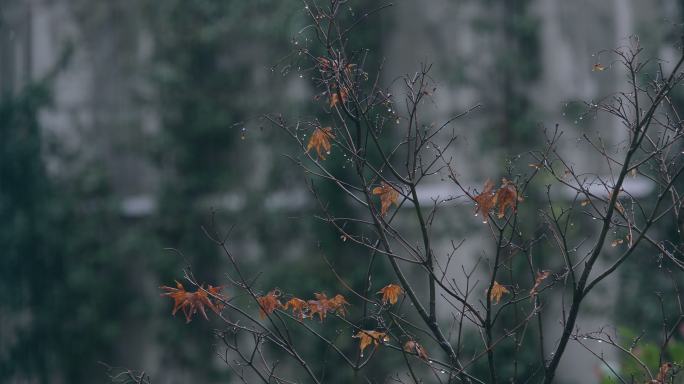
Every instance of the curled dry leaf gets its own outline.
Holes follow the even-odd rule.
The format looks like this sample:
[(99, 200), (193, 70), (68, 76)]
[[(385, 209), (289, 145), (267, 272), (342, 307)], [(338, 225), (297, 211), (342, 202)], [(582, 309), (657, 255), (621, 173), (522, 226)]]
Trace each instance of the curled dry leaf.
[(323, 72), (330, 72), (328, 71), (339, 72), (341, 68), (347, 76), (351, 76), (353, 70), (356, 65), (351, 63), (345, 64), (343, 60), (341, 65), (339, 60), (329, 59), (325, 57), (318, 57), (317, 60), (319, 68)]
[(395, 204), (395, 206), (398, 206), (398, 202), (399, 194), (396, 189), (392, 186), (384, 182), (381, 182), (381, 186), (376, 187), (372, 190), (372, 194), (380, 196), (381, 202), (381, 215), (384, 216), (388, 211), (391, 204)]
[(271, 290), (267, 295), (263, 296), (257, 298), (260, 308), (259, 314), (261, 319), (263, 319), (277, 309), (282, 307), (282, 305), (278, 298), (280, 296), (280, 292), (276, 290)]
[(304, 310), (308, 309), (308, 305), (306, 301), (295, 297), (294, 297), (285, 303), (284, 308), (286, 310), (292, 308), (293, 315), (299, 319), (300, 321), (304, 319)]
[(330, 108), (334, 108), (341, 101), (342, 103), (346, 103), (348, 99), (348, 92), (346, 88), (342, 87), (339, 91), (333, 90), (330, 96), (329, 103)]
[(666, 383), (667, 377), (673, 366), (673, 364), (669, 362), (665, 362), (667, 363), (664, 363), (660, 366), (658, 374), (655, 381), (657, 383), (662, 384)]
[(504, 286), (499, 284), (498, 282), (494, 281), (494, 283), (492, 287), (491, 286), (490, 297), (490, 301), (495, 304), (499, 303), (503, 294), (509, 293), (509, 292)]
[(403, 350), (407, 352), (415, 354), (420, 358), (423, 360), (428, 361), (428, 356), (425, 350), (419, 343), (414, 340), (410, 340), (405, 343)]
[(505, 215), (505, 210), (510, 206), (514, 212), (517, 208), (517, 203), (524, 200), (519, 196), (515, 184), (503, 177), (501, 186), (496, 193), (496, 202), (498, 205), (499, 210), (498, 214), (498, 218), (503, 218)]
[(173, 299), (174, 305), (171, 315), (175, 315), (180, 308), (183, 312), (186, 319), (186, 323), (189, 323), (194, 315), (199, 311), (207, 321), (208, 319), (205, 309), (205, 305), (218, 315), (223, 307), (222, 301), (226, 298), (220, 294), (221, 287), (214, 287), (210, 285), (205, 290), (202, 285), (196, 292), (187, 292), (184, 287), (180, 282), (176, 281), (176, 287), (163, 286), (159, 287), (166, 292), (161, 294), (161, 296), (167, 296)]
[(593, 63), (592, 70), (594, 72), (599, 71), (603, 71), (607, 68), (605, 66), (600, 63), (595, 63), (594, 65)]
[(326, 159), (326, 155), (329, 155), (331, 150), (331, 145), (330, 140), (335, 138), (331, 127), (326, 127), (322, 128), (316, 128), (312, 134), (307, 145), (306, 151), (309, 152), (313, 148), (316, 152), (319, 159), (324, 160)]
[(356, 338), (360, 338), (360, 342), (359, 347), (361, 352), (360, 354), (362, 358), (364, 351), (369, 345), (373, 344), (376, 348), (380, 342), (384, 343), (389, 342), (389, 338), (385, 332), (373, 331), (362, 330), (352, 337)]
[(483, 218), (483, 222), (487, 223), (490, 211), (492, 210), (496, 203), (496, 196), (494, 192), (493, 193), (494, 183), (488, 179), (485, 183), (483, 189), (481, 193), (474, 197), (474, 199), (477, 205), (475, 212), (475, 215), (481, 214)]
[(403, 294), (403, 289), (399, 285), (393, 284), (389, 284), (381, 289), (378, 293), (382, 293), (382, 303), (385, 304), (388, 302), (393, 305), (397, 303), (399, 294)]
[(533, 288), (530, 291), (530, 295), (533, 299), (538, 293), (538, 289), (542, 282), (550, 275), (550, 271), (542, 271), (537, 273), (534, 284)]
[(310, 316), (313, 318), (316, 313), (319, 317), (319, 320), (322, 322), (329, 312), (335, 312), (342, 316), (346, 316), (347, 310), (346, 308), (349, 304), (344, 297), (340, 294), (335, 295), (334, 297), (329, 299), (324, 293), (314, 293), (316, 300), (310, 300), (307, 302)]

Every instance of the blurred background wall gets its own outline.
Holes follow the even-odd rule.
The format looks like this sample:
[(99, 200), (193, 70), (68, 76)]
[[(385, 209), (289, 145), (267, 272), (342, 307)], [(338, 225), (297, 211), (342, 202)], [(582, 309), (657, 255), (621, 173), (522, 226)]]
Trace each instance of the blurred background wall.
[[(118, 0), (0, 0), (0, 335), (0, 381), (15, 383), (56, 383), (107, 382), (106, 368), (97, 362), (149, 371), (157, 383), (224, 382), (231, 376), (213, 353), (212, 323), (196, 320), (190, 326), (169, 317), (169, 303), (159, 297), (157, 286), (182, 278), (182, 268), (190, 266), (201, 281), (223, 285), (226, 267), (219, 253), (203, 235), (201, 226), (238, 224), (233, 233), (235, 252), (255, 271), (266, 260), (275, 268), (264, 271), (263, 286), (277, 285), (306, 293), (324, 288), (338, 290), (319, 253), (340, 261), (340, 270), (354, 276), (354, 247), (342, 246), (339, 236), (310, 219), (316, 210), (300, 172), (280, 155), (293, 149), (284, 136), (258, 117), (263, 113), (284, 111), (292, 119), (315, 111), (314, 88), (297, 60), (288, 55), (296, 44), (308, 44), (300, 32), (307, 22), (301, 2), (293, 0)], [(431, 63), (439, 89), (427, 117), (439, 122), (479, 102), (481, 110), (456, 124), (457, 133), (467, 138), (458, 149), (464, 177), (478, 187), (488, 178), (496, 179), (510, 159), (544, 140), (540, 126), (561, 124), (568, 132), (563, 148), (581, 169), (595, 169), (596, 159), (584, 156), (576, 137), (583, 132), (600, 130), (616, 143), (623, 139), (613, 121), (586, 115), (579, 100), (592, 101), (624, 86), (622, 69), (603, 61), (599, 51), (629, 44), (631, 34), (638, 34), (647, 54), (671, 63), (681, 31), (682, 5), (679, 1), (443, 0), (400, 0), (357, 32), (357, 45), (367, 47), (375, 64), (386, 58), (384, 81), (400, 96), (398, 76), (415, 71), (421, 63)], [(633, 303), (635, 292), (607, 290), (597, 313), (586, 315), (580, 326), (590, 329), (615, 321), (628, 329), (658, 328), (658, 315)], [(598, 366), (585, 351), (571, 350), (559, 373), (563, 382), (600, 382), (601, 373), (577, 367)], [(448, 233), (476, 237), (469, 206), (444, 224), (443, 249), (448, 250)], [(474, 261), (482, 243), (469, 240), (463, 253)], [(374, 4), (371, 0), (350, 2), (350, 15)], [(634, 284), (649, 284), (636, 267), (634, 275), (621, 276)], [(424, 198), (448, 194), (435, 180)], [(590, 69), (600, 61), (610, 69), (598, 74)], [(648, 185), (635, 181), (635, 188), (649, 194)], [(530, 196), (527, 202), (541, 204), (543, 196)], [(530, 229), (540, 220), (531, 214)], [(321, 186), (324, 197), (334, 190)], [(287, 278), (277, 272), (291, 270)]]

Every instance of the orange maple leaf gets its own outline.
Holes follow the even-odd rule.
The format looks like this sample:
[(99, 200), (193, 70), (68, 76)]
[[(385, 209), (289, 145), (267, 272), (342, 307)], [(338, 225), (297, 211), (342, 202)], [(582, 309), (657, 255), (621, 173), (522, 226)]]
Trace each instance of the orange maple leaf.
[(388, 211), (392, 203), (398, 206), (398, 202), (399, 194), (396, 189), (392, 186), (388, 184), (383, 181), (379, 187), (375, 187), (372, 191), (372, 194), (380, 196), (381, 202), (381, 215), (384, 216)]
[(498, 283), (499, 282), (494, 281), (494, 283), (492, 287), (491, 286), (490, 297), (490, 301), (494, 303), (494, 304), (498, 304), (503, 294), (509, 293), (509, 291), (503, 286)]
[(347, 313), (347, 310), (345, 306), (349, 306), (349, 304), (344, 297), (340, 294), (336, 294), (333, 298), (329, 300), (330, 311), (334, 311), (340, 315), (340, 316), (345, 317)]
[(304, 312), (308, 307), (307, 302), (304, 300), (294, 297), (293, 296), (284, 306), (285, 310), (292, 308), (293, 315), (299, 319), (300, 321), (304, 319)]
[(498, 214), (498, 218), (503, 218), (505, 215), (505, 210), (510, 206), (514, 212), (517, 208), (517, 202), (523, 201), (523, 198), (518, 195), (517, 189), (515, 185), (510, 181), (503, 177), (501, 186), (496, 193), (495, 198), (498, 205), (499, 210)]
[(261, 319), (265, 319), (268, 314), (270, 314), (277, 309), (283, 307), (279, 300), (280, 292), (277, 290), (271, 290), (267, 295), (259, 297), (257, 299), (260, 309), (259, 314)]
[(314, 293), (316, 300), (310, 300), (307, 302), (310, 314), (312, 319), (317, 313), (321, 322), (324, 320), (328, 312), (336, 312), (342, 316), (346, 316), (346, 306), (350, 305), (343, 296), (339, 294), (330, 299), (323, 293)]
[(382, 293), (382, 301), (384, 305), (388, 302), (392, 304), (396, 304), (398, 300), (398, 296), (403, 293), (403, 289), (399, 285), (393, 284), (389, 284), (381, 289), (378, 293)]
[(428, 361), (428, 357), (427, 353), (423, 347), (417, 342), (414, 340), (410, 340), (405, 343), (403, 350), (407, 352), (415, 354), (420, 358), (426, 361)]
[[(160, 289), (167, 291), (160, 296), (167, 296), (173, 299), (174, 305), (171, 315), (175, 315), (179, 309), (183, 311), (187, 323), (191, 322), (192, 318), (198, 311), (202, 314), (204, 318), (209, 320), (205, 310), (205, 306), (208, 307), (218, 315), (224, 306), (221, 300), (225, 300), (225, 297), (220, 294), (221, 287), (213, 287), (210, 284), (206, 290), (202, 285), (196, 292), (187, 292), (184, 287), (180, 282), (176, 281), (176, 287), (160, 286)], [(212, 302), (213, 297), (216, 302)]]
[(309, 152), (313, 147), (316, 152), (319, 159), (324, 160), (326, 159), (326, 155), (329, 155), (331, 150), (331, 145), (330, 140), (335, 138), (331, 127), (326, 127), (322, 128), (316, 128), (312, 134), (307, 145), (306, 152)]
[(538, 272), (535, 281), (533, 288), (530, 291), (530, 295), (533, 299), (538, 293), (538, 289), (542, 282), (550, 275), (550, 271), (540, 271), (542, 272)]
[(346, 88), (342, 87), (338, 93), (335, 89), (331, 93), (331, 95), (329, 101), (330, 108), (331, 108), (335, 107), (341, 100), (342, 103), (346, 103), (348, 99), (348, 92)]
[(380, 342), (384, 343), (389, 342), (389, 338), (385, 332), (360, 330), (357, 334), (352, 337), (355, 338), (359, 338), (360, 342), (359, 347), (361, 352), (359, 356), (363, 357), (364, 350), (370, 345), (373, 344), (376, 348)]
[(492, 210), (496, 203), (496, 196), (494, 192), (493, 193), (494, 184), (491, 180), (487, 180), (484, 185), (482, 192), (473, 198), (477, 204), (475, 215), (481, 214), (483, 218), (483, 222), (488, 223), (489, 213)]

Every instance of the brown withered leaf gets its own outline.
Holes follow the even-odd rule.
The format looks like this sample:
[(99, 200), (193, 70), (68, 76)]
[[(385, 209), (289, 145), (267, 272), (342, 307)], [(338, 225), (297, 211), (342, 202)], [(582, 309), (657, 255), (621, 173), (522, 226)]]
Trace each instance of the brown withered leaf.
[(542, 271), (537, 273), (534, 284), (533, 288), (530, 291), (530, 295), (533, 299), (538, 293), (538, 289), (542, 282), (550, 275), (550, 271)]
[(414, 340), (410, 340), (405, 343), (403, 350), (407, 352), (414, 354), (415, 354), (421, 359), (425, 361), (428, 361), (428, 355), (424, 348), (417, 342)]
[(276, 290), (272, 290), (266, 295), (257, 298), (258, 303), (260, 307), (259, 315), (261, 319), (264, 319), (270, 314), (277, 309), (282, 307), (282, 305), (278, 298), (280, 296), (280, 292)]
[(317, 313), (321, 322), (324, 320), (329, 312), (335, 312), (341, 316), (346, 316), (347, 310), (346, 308), (349, 304), (344, 297), (340, 294), (335, 295), (334, 297), (329, 299), (324, 293), (314, 293), (316, 300), (310, 300), (307, 302), (310, 316), (313, 318)]
[(319, 159), (324, 160), (326, 159), (326, 155), (329, 155), (331, 150), (331, 144), (330, 140), (335, 138), (331, 127), (326, 127), (322, 128), (316, 128), (312, 134), (307, 145), (306, 151), (309, 152), (313, 148), (316, 152)]
[(666, 383), (667, 378), (669, 373), (673, 366), (673, 364), (669, 362), (665, 362), (667, 363), (664, 363), (660, 366), (658, 374), (655, 381), (657, 383), (662, 384)]
[(496, 193), (496, 202), (498, 205), (498, 218), (502, 218), (505, 216), (505, 212), (508, 207), (512, 208), (514, 212), (517, 208), (517, 203), (524, 200), (519, 196), (515, 184), (503, 177), (501, 186)]
[(592, 71), (594, 72), (599, 71), (603, 71), (607, 68), (605, 66), (600, 63), (596, 63), (592, 65)]
[(348, 92), (346, 88), (342, 87), (339, 91), (333, 90), (330, 96), (329, 103), (330, 108), (331, 108), (335, 107), (338, 103), (343, 102), (341, 103), (346, 103), (348, 99)]
[(331, 69), (331, 60), (328, 59), (324, 57), (318, 57), (317, 60), (318, 60), (318, 64), (321, 70), (323, 71), (327, 71)]
[(329, 300), (330, 311), (333, 311), (340, 315), (340, 316), (345, 317), (347, 313), (347, 308), (345, 307), (350, 305), (349, 304), (344, 297), (340, 294), (336, 294), (333, 298)]
[(615, 247), (622, 244), (625, 241), (622, 239), (616, 239), (612, 241), (611, 244), (612, 247)]
[(488, 179), (485, 183), (482, 192), (473, 198), (477, 204), (475, 212), (475, 215), (481, 214), (483, 218), (483, 223), (488, 223), (489, 213), (492, 210), (496, 203), (496, 196), (494, 192), (493, 193), (494, 183)]
[(393, 284), (389, 284), (381, 289), (378, 293), (382, 293), (382, 303), (385, 304), (388, 302), (393, 305), (397, 303), (399, 294), (403, 294), (403, 289), (399, 285)]
[(283, 308), (286, 310), (291, 308), (293, 315), (299, 319), (300, 321), (304, 319), (304, 310), (308, 309), (308, 305), (306, 301), (295, 297), (286, 302)]
[(361, 352), (359, 356), (363, 357), (364, 350), (370, 345), (373, 344), (376, 348), (381, 342), (384, 343), (389, 342), (389, 338), (385, 332), (373, 331), (362, 330), (352, 337), (356, 338), (360, 338), (360, 342), (359, 347)]
[(399, 194), (396, 189), (392, 186), (388, 184), (383, 181), (379, 187), (375, 187), (372, 191), (372, 195), (379, 195), (381, 200), (381, 215), (384, 216), (388, 211), (392, 203), (396, 205), (394, 206), (398, 206), (398, 202)]
[(501, 285), (496, 281), (494, 281), (494, 283), (491, 289), (490, 294), (490, 299), (492, 303), (497, 304), (499, 303), (503, 294), (509, 293), (509, 291), (502, 285)]
[(209, 308), (218, 315), (223, 307), (222, 301), (226, 298), (220, 294), (221, 287), (213, 287), (210, 284), (206, 290), (202, 286), (195, 292), (187, 292), (184, 287), (180, 282), (176, 281), (176, 287), (163, 286), (159, 287), (166, 292), (161, 294), (161, 296), (167, 296), (173, 299), (174, 305), (171, 315), (175, 315), (179, 309), (183, 311), (186, 319), (186, 323), (190, 322), (192, 318), (198, 311), (202, 314), (204, 318), (209, 320), (205, 310), (205, 306)]

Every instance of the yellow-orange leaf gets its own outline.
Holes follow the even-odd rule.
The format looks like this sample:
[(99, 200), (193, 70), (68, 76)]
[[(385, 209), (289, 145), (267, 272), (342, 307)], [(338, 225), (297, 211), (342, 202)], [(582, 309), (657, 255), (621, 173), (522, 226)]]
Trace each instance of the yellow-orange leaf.
[(517, 207), (517, 202), (524, 200), (518, 194), (516, 186), (510, 181), (503, 177), (501, 186), (496, 193), (495, 199), (499, 209), (498, 216), (499, 218), (503, 218), (505, 215), (505, 211), (509, 206), (515, 211)]
[(486, 223), (488, 220), (489, 213), (493, 208), (496, 202), (496, 196), (493, 191), (494, 185), (491, 180), (487, 180), (484, 185), (482, 192), (473, 198), (477, 204), (475, 215), (481, 214), (483, 218), (483, 222)]
[(304, 317), (304, 312), (308, 307), (307, 301), (294, 297), (285, 303), (284, 308), (286, 310), (292, 308), (293, 315), (301, 321)]
[(428, 361), (428, 356), (425, 350), (419, 343), (414, 340), (410, 340), (405, 343), (404, 347), (404, 351), (415, 354), (420, 358), (426, 361)]
[(326, 127), (322, 128), (316, 128), (312, 134), (307, 145), (306, 151), (309, 152), (313, 148), (316, 152), (319, 159), (324, 160), (326, 159), (326, 155), (329, 155), (331, 150), (331, 145), (330, 140), (335, 138), (331, 127)]
[(173, 299), (174, 305), (171, 315), (175, 315), (179, 309), (183, 311), (186, 319), (186, 323), (189, 323), (194, 315), (199, 311), (205, 319), (208, 319), (204, 306), (208, 307), (218, 315), (223, 307), (222, 301), (226, 298), (220, 294), (221, 287), (213, 287), (210, 284), (206, 290), (202, 286), (195, 292), (187, 292), (184, 287), (180, 282), (176, 281), (176, 287), (163, 286), (159, 287), (166, 292), (160, 295), (167, 296)]
[(385, 332), (374, 331), (370, 331), (362, 330), (352, 337), (356, 338), (360, 338), (360, 342), (359, 346), (361, 353), (361, 357), (363, 357), (364, 350), (370, 345), (373, 344), (376, 348), (380, 342), (384, 343), (389, 342), (389, 338)]
[(396, 189), (392, 186), (384, 182), (381, 182), (381, 186), (373, 188), (372, 192), (375, 195), (379, 195), (381, 200), (381, 215), (384, 216), (388, 211), (392, 203), (398, 206), (398, 202), (399, 194)]
[(490, 299), (494, 304), (498, 304), (503, 294), (509, 293), (509, 291), (503, 286), (498, 283), (499, 282), (494, 281), (494, 283), (492, 287), (491, 288), (490, 295)]
[(382, 301), (384, 305), (388, 302), (392, 304), (396, 304), (398, 300), (398, 296), (403, 293), (403, 289), (399, 285), (393, 284), (389, 284), (381, 289), (378, 293), (382, 293)]
[(257, 298), (260, 308), (259, 314), (262, 319), (266, 318), (266, 316), (282, 306), (278, 298), (280, 296), (279, 291), (275, 290), (271, 290), (267, 295), (263, 296)]

